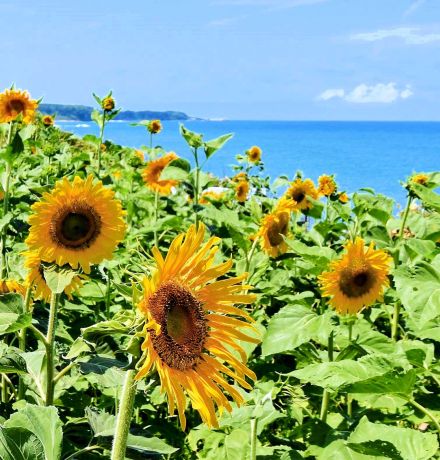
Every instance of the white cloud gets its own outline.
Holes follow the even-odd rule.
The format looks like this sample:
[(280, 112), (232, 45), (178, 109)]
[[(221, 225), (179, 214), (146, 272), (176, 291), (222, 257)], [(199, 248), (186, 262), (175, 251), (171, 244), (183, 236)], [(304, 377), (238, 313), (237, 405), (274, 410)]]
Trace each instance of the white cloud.
[(429, 34), (417, 32), (421, 29), (410, 27), (399, 27), (401, 28), (382, 29), (372, 32), (354, 34), (350, 36), (350, 40), (356, 40), (372, 42), (382, 40), (389, 38), (401, 38), (406, 44), (415, 45), (421, 45), (438, 41), (440, 41), (440, 33), (433, 33)]
[(326, 101), (335, 98), (343, 98), (345, 94), (345, 93), (344, 89), (328, 89), (324, 91), (318, 96), (318, 99)]
[(404, 89), (399, 89), (393, 81), (389, 83), (379, 83), (375, 85), (368, 85), (364, 83), (360, 84), (350, 91), (346, 91), (342, 88), (332, 89), (328, 89), (322, 92), (317, 99), (326, 101), (335, 98), (339, 98), (351, 103), (391, 103), (399, 99), (406, 99), (412, 96), (413, 92), (410, 85), (406, 85)]

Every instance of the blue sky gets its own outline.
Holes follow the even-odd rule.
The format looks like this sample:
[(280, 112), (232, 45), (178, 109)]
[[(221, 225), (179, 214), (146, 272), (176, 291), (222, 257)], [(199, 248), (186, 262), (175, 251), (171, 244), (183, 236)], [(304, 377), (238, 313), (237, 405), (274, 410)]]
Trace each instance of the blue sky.
[(118, 104), (127, 109), (182, 110), (193, 116), (236, 119), (330, 120), (440, 120), (440, 0), (248, 0), (81, 0), (69, 1), (39, 0), (0, 0), (2, 31), (0, 67), (0, 87), (7, 87), (14, 81), (17, 87), (29, 89), (34, 98), (43, 96), (45, 102), (93, 104), (92, 91), (102, 94), (112, 88)]

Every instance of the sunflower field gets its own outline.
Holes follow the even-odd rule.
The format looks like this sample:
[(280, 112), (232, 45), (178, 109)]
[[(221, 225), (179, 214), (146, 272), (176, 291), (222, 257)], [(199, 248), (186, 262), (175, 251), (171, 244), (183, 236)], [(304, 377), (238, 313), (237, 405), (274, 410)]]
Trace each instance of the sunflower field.
[(329, 171), (313, 180), (298, 172), (289, 177), (269, 178), (264, 169), (265, 152), (255, 145), (237, 155), (232, 177), (219, 178), (209, 173), (209, 163), (233, 135), (229, 133), (210, 141), (180, 125), (192, 161), (156, 145), (156, 135), (163, 129), (159, 120), (144, 120), (145, 145), (133, 150), (106, 140), (106, 126), (119, 112), (112, 93), (102, 98), (95, 95), (96, 108), (91, 117), (98, 124), (101, 135), (79, 138), (56, 127), (53, 114), (38, 113), (38, 102), (26, 92), (11, 88), (0, 94), (1, 251), (0, 298), (0, 361), (1, 389), (0, 420), (0, 456), (1, 460), (146, 459), (319, 459), (350, 460), (375, 459), (421, 460), (439, 458), (440, 410), (440, 195), (440, 172), (413, 172), (402, 184), (408, 197), (404, 208), (371, 189), (342, 191)]

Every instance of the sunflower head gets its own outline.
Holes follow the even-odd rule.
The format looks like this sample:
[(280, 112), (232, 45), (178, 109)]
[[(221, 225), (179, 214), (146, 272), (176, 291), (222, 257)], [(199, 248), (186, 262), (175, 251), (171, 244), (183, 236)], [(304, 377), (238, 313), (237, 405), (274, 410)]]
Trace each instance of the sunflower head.
[(46, 115), (42, 117), (42, 122), (45, 127), (49, 127), (54, 125), (54, 119), (53, 117), (49, 115)]
[(163, 195), (169, 195), (173, 187), (177, 186), (178, 182), (177, 180), (167, 179), (161, 180), (160, 177), (162, 173), (168, 164), (177, 159), (178, 157), (174, 152), (170, 152), (162, 157), (148, 162), (145, 169), (143, 170), (142, 175), (143, 179), (149, 189), (156, 191)]
[(147, 127), (148, 131), (152, 134), (157, 134), (162, 130), (162, 126), (160, 120), (152, 120), (148, 123)]
[(298, 210), (302, 211), (307, 210), (313, 207), (313, 205), (309, 198), (316, 199), (318, 198), (318, 192), (312, 180), (310, 179), (305, 179), (304, 182), (301, 178), (297, 178), (296, 180), (292, 182), (289, 188), (286, 193), (286, 198), (290, 199), (294, 202), (292, 205), (292, 209), (297, 211)]
[(113, 97), (109, 96), (106, 96), (102, 101), (102, 109), (103, 107), (104, 111), (109, 112), (113, 111), (115, 107), (115, 101)]
[(261, 161), (262, 151), (260, 147), (256, 146), (253, 146), (247, 150), (246, 153), (248, 158), (250, 162), (255, 163), (257, 163)]
[(353, 242), (349, 242), (346, 246), (346, 251), (342, 258), (331, 263), (331, 270), (320, 275), (319, 279), (323, 295), (330, 298), (329, 302), (331, 306), (341, 314), (355, 314), (363, 308), (372, 304), (381, 298), (383, 291), (388, 285), (388, 275), (391, 258), (384, 250), (375, 250), (372, 243), (369, 247), (365, 246), (363, 239), (358, 238)]
[(318, 194), (322, 196), (329, 196), (336, 192), (336, 184), (332, 176), (327, 175), (323, 175), (319, 177), (318, 182)]
[[(28, 287), (32, 286), (35, 290), (34, 299), (41, 299), (48, 303), (51, 296), (51, 290), (47, 284), (44, 275), (44, 268), (41, 260), (37, 252), (28, 251), (24, 253), (25, 257), (25, 267), (27, 268), (28, 272), (25, 282), (26, 286)], [(75, 276), (69, 285), (65, 287), (64, 291), (70, 300), (72, 297), (72, 293), (79, 289), (82, 285), (82, 281), (80, 276)]]
[(429, 179), (428, 175), (427, 175), (423, 173), (413, 175), (410, 179), (410, 182), (425, 186), (428, 183)]
[(236, 184), (235, 189), (236, 198), (238, 202), (242, 203), (246, 201), (248, 196), (249, 190), (249, 182), (246, 180), (241, 180)]
[(90, 273), (90, 266), (112, 257), (112, 253), (119, 242), (123, 239), (125, 231), (125, 224), (123, 220), (123, 213), (120, 202), (114, 199), (114, 192), (104, 187), (100, 181), (94, 183), (91, 174), (85, 181), (76, 175), (72, 183), (66, 178), (57, 182), (52, 192), (43, 194), (41, 201), (36, 203), (32, 206), (33, 212), (29, 220), (31, 226), (29, 235), (26, 242), (30, 250), (37, 252), (42, 261), (54, 262), (61, 266), (68, 263), (74, 269), (81, 267), (86, 273)]
[(13, 121), (21, 115), (22, 119), (25, 124), (31, 123), (34, 119), (38, 104), (38, 102), (31, 99), (28, 92), (12, 89), (8, 89), (0, 94), (0, 122), (4, 123)]
[(135, 156), (140, 160), (143, 162), (145, 161), (145, 155), (143, 151), (138, 149), (137, 148), (134, 152)]
[(122, 172), (119, 170), (117, 170), (112, 173), (113, 177), (117, 180), (120, 180), (122, 176)]
[(259, 230), (256, 236), (260, 238), (260, 243), (263, 250), (273, 258), (285, 253), (287, 249), (287, 245), (284, 238), (288, 235), (291, 210), (287, 200), (280, 200), (276, 208), (269, 214), (264, 217)]
[(241, 292), (251, 287), (241, 284), (248, 274), (230, 278), (223, 278), (232, 266), (232, 260), (215, 266), (214, 261), (220, 239), (213, 237), (203, 244), (205, 230), (202, 223), (196, 231), (196, 226), (191, 226), (187, 233), (179, 235), (172, 243), (166, 257), (162, 256), (157, 248), (152, 249), (157, 266), (151, 277), (143, 279), (143, 298), (137, 308), (145, 320), (142, 363), (136, 378), (143, 378), (154, 366), (159, 374), (162, 388), (167, 394), (170, 413), (177, 407), (182, 429), (186, 426), (185, 411), (187, 396), (208, 426), (219, 427), (214, 407), (231, 411), (232, 407), (224, 392), (228, 392), (239, 406), (244, 402), (243, 396), (227, 381), (228, 377), (247, 389), (251, 388), (245, 377), (256, 380), (255, 374), (244, 365), (246, 355), (238, 340), (259, 343), (259, 340), (242, 331), (254, 329), (251, 317), (244, 311), (236, 307), (237, 303), (246, 304), (255, 301), (255, 296)]
[(20, 294), (24, 297), (25, 296), (26, 288), (23, 284), (20, 283), (15, 280), (5, 280), (1, 279), (0, 282), (0, 295), (11, 293), (16, 293)]
[(348, 195), (344, 192), (343, 192), (339, 194), (338, 199), (341, 203), (344, 203), (342, 204), (348, 203), (349, 199)]
[(247, 181), (248, 179), (248, 178), (247, 174), (243, 171), (235, 175), (232, 179), (233, 182)]
[(199, 202), (199, 204), (205, 205), (210, 204), (213, 202), (218, 202), (223, 200), (225, 196), (225, 192), (218, 192), (210, 190), (206, 190), (202, 192)]

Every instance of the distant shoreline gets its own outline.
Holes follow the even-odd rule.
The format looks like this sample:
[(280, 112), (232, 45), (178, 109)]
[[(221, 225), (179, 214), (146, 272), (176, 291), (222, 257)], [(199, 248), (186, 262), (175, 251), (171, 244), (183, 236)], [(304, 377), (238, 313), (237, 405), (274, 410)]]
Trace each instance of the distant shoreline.
[[(42, 113), (51, 115), (56, 114), (59, 121), (88, 122), (92, 121), (91, 116), (94, 108), (90, 106), (61, 104), (40, 104), (39, 109)], [(158, 119), (162, 121), (173, 120), (180, 120), (184, 121), (194, 119), (185, 113), (178, 111), (151, 111), (147, 110), (139, 111), (123, 110), (117, 114), (115, 120), (117, 121), (136, 122), (148, 119)]]

